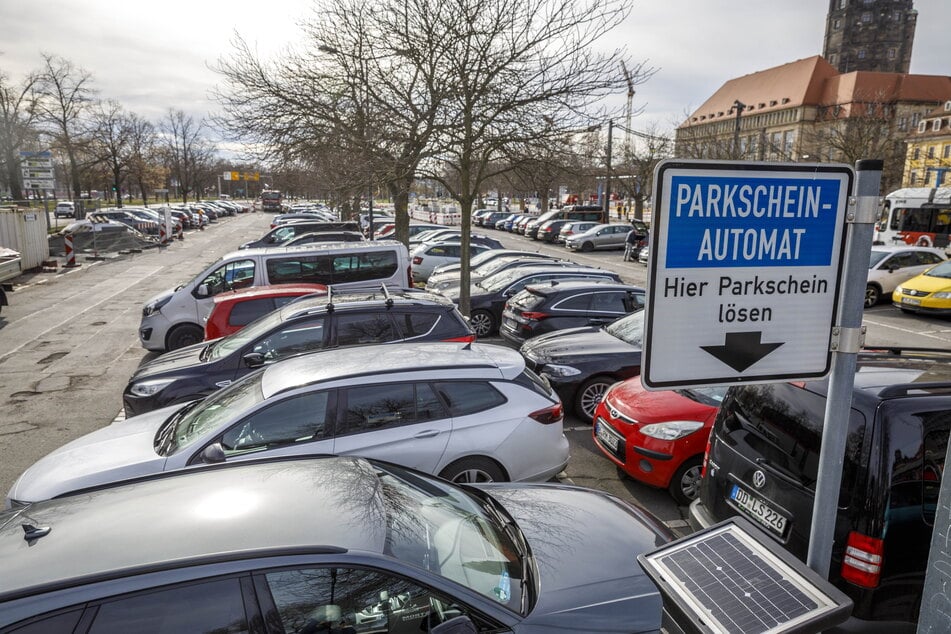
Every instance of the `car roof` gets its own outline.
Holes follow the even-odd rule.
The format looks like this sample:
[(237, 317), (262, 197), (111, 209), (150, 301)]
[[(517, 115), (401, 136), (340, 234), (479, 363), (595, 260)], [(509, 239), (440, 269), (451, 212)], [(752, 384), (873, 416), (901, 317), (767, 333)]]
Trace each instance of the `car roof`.
[(931, 247), (916, 246), (910, 245), (872, 245), (872, 251), (891, 253), (902, 251), (922, 251), (937, 254), (946, 257), (943, 250)]
[(262, 376), (261, 385), (265, 398), (286, 390), (327, 380), (335, 380), (348, 377), (385, 375), (402, 377), (414, 372), (438, 372), (440, 378), (449, 378), (447, 370), (465, 370), (467, 378), (479, 377), (494, 380), (514, 379), (525, 369), (525, 363), (519, 351), (499, 345), (443, 342), (423, 342), (410, 344), (378, 344), (338, 350), (319, 351), (285, 359), (267, 367)]
[(281, 320), (285, 321), (305, 313), (313, 314), (326, 312), (330, 304), (334, 311), (365, 307), (369, 305), (385, 309), (395, 306), (415, 306), (426, 305), (444, 308), (454, 308), (454, 303), (444, 296), (419, 289), (407, 289), (386, 287), (386, 293), (381, 289), (350, 289), (340, 292), (331, 291), (327, 294), (301, 299), (285, 306), (281, 310)]
[(381, 248), (391, 248), (395, 246), (404, 246), (400, 242), (393, 240), (378, 240), (374, 241), (360, 242), (356, 241), (352, 242), (320, 242), (289, 246), (256, 247), (232, 252), (226, 255), (222, 259), (233, 257), (247, 257), (260, 254), (291, 254), (305, 250), (311, 250), (324, 251), (345, 249), (349, 251), (370, 251)]
[(606, 279), (584, 280), (573, 279), (562, 281), (556, 280), (528, 285), (525, 289), (529, 289), (538, 294), (547, 295), (553, 295), (559, 293), (569, 291), (602, 288), (606, 288), (627, 290), (645, 292), (645, 289), (632, 284), (621, 283)]
[[(84, 580), (123, 576), (123, 571), (146, 571), (174, 562), (178, 567), (199, 559), (239, 559), (268, 550), (347, 548), (381, 553), (384, 546), (386, 515), (375, 464), (355, 457), (322, 457), (305, 459), (244, 461), (169, 473), (131, 483), (113, 485), (69, 495), (0, 514), (0, 558), (4, 563), (4, 574), (0, 576), (0, 602), (21, 595), (35, 594), (43, 587), (74, 585)], [(51, 529), (46, 536), (27, 542), (22, 524)]]
[(239, 302), (252, 299), (271, 297), (281, 297), (291, 295), (325, 292), (327, 287), (322, 284), (313, 284), (298, 283), (294, 284), (280, 284), (250, 287), (235, 291), (227, 291), (219, 294), (214, 297), (215, 304), (227, 302)]
[(529, 266), (505, 269), (492, 275), (501, 275), (506, 274), (515, 275), (514, 271), (518, 271), (520, 278), (529, 276), (537, 273), (550, 272), (555, 272), (567, 274), (578, 273), (592, 273), (606, 275), (617, 275), (617, 273), (609, 270), (579, 265), (572, 267), (555, 266), (548, 264), (542, 264), (537, 266)]

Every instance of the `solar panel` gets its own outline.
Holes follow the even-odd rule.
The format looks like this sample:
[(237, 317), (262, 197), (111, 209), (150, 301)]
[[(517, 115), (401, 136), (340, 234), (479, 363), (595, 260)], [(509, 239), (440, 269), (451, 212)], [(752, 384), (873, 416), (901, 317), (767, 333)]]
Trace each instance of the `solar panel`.
[(736, 517), (671, 543), (650, 553), (638, 556), (640, 564), (660, 588), (666, 610), (684, 632), (743, 634), (818, 632), (847, 620), (853, 604), (850, 599), (783, 549), (757, 527), (743, 518)]

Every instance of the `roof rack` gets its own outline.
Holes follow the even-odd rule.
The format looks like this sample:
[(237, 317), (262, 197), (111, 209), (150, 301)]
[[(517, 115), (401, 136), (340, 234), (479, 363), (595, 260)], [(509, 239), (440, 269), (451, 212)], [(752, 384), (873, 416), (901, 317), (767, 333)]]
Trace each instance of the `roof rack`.
[(333, 290), (331, 285), (327, 285), (327, 298), (326, 311), (328, 314), (334, 312), (333, 297)]

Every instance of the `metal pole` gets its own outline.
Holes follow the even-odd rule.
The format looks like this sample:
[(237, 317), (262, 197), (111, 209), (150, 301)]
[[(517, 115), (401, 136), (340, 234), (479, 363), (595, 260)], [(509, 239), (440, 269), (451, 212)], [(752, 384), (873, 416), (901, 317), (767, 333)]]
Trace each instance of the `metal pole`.
[(374, 233), (373, 200), (373, 187), (371, 183), (368, 189), (369, 205), (368, 213), (370, 229), (369, 230), (370, 236), (370, 240), (374, 240)]
[(739, 140), (741, 121), (741, 115), (746, 106), (747, 105), (735, 99), (734, 104), (734, 108), (736, 112), (733, 145), (733, 160), (740, 160), (739, 151)]
[(610, 221), (611, 204), (610, 200), (611, 194), (611, 181), (612, 159), (612, 147), (613, 125), (613, 120), (608, 120), (607, 146), (606, 167), (605, 192), (604, 207), (606, 221)]
[(846, 246), (838, 324), (833, 329), (833, 352), (813, 511), (806, 565), (828, 580), (837, 513), (843, 461), (847, 439), (858, 350), (862, 339), (862, 325), (865, 290), (875, 218), (878, 208), (879, 193), (883, 164), (882, 160), (861, 160), (856, 162), (855, 204), (847, 215)]

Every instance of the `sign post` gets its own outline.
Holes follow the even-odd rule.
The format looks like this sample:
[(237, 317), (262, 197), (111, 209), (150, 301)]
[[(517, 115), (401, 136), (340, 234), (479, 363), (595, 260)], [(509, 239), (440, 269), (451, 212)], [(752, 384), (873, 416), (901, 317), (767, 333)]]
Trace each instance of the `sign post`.
[(848, 165), (825, 164), (722, 162), (669, 160), (656, 167), (645, 335), (641, 380), (648, 389), (667, 389), (697, 385), (748, 383), (820, 378), (829, 373), (831, 362), (830, 342), (841, 282), (847, 204), (855, 176)]

